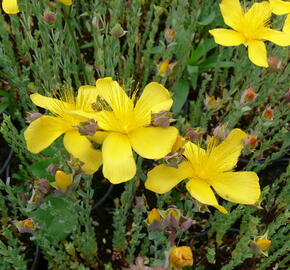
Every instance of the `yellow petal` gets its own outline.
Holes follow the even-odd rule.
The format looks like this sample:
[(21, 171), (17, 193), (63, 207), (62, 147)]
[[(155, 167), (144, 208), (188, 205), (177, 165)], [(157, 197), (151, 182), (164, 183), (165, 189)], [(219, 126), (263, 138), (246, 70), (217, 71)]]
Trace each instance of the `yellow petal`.
[(112, 78), (108, 77), (107, 78), (99, 79), (96, 82), (96, 87), (100, 95), (101, 96), (106, 100), (112, 109), (116, 114), (124, 115), (125, 114), (129, 111), (133, 111), (133, 103), (126, 93), (117, 82), (112, 80)]
[(24, 133), (24, 137), (26, 141), (28, 150), (33, 153), (38, 153), (46, 148), (55, 140), (66, 131), (68, 127), (67, 127), (65, 122), (60, 118), (49, 116), (42, 116), (31, 123), (25, 131)]
[(280, 15), (286, 14), (290, 13), (290, 3), (289, 1), (275, 0), (269, 0), (272, 12), (275, 14)]
[(221, 29), (214, 29), (209, 31), (210, 34), (213, 35), (214, 39), (216, 43), (225, 46), (237, 46), (241, 44), (246, 42), (246, 40), (244, 36), (238, 32), (234, 31), (235, 30)]
[(116, 184), (127, 181), (131, 179), (135, 176), (136, 172), (136, 166), (128, 136), (118, 133), (110, 133), (104, 141), (102, 149), (103, 157), (103, 174), (111, 183)]
[(151, 114), (159, 112), (163, 110), (170, 110), (170, 109), (172, 105), (173, 101), (168, 90), (160, 84), (155, 82), (150, 82), (152, 83), (147, 84), (143, 91), (143, 92), (136, 104), (134, 111), (135, 114), (137, 119), (143, 119), (144, 123), (140, 125), (145, 125), (150, 124), (151, 120)]
[(216, 147), (213, 148), (210, 154), (208, 162), (212, 165), (208, 166), (213, 168), (212, 169), (216, 172), (222, 172), (227, 171), (233, 169), (236, 164), (237, 164), (238, 158), (244, 145), (243, 146), (243, 141), (246, 137), (247, 139), (247, 134), (241, 130), (239, 129), (233, 129), (227, 137), (225, 141), (224, 141)]
[(225, 23), (229, 26), (238, 31), (239, 30), (241, 21), (243, 14), (242, 8), (239, 0), (223, 0), (219, 6)]
[(253, 40), (249, 41), (248, 42), (248, 54), (249, 58), (255, 65), (263, 67), (268, 67), (266, 46), (263, 41)]
[(192, 175), (194, 174), (190, 163), (186, 161), (184, 161), (179, 164), (178, 168), (169, 167), (164, 165), (160, 165), (148, 172), (147, 179), (145, 183), (145, 186), (147, 189), (159, 194), (161, 194), (165, 193), (169, 191), (179, 183), (183, 180), (187, 178), (194, 176)]
[(109, 132), (103, 131), (97, 131), (91, 139), (95, 142), (99, 143), (97, 144), (102, 144), (107, 136), (109, 135)]
[(222, 173), (217, 175), (214, 179), (210, 180), (210, 183), (219, 195), (226, 200), (237, 203), (246, 204), (255, 204), (258, 200), (260, 196), (260, 192), (259, 179), (255, 172), (228, 172)]
[[(260, 26), (264, 26), (267, 25), (272, 14), (271, 11), (270, 5), (268, 1), (261, 1), (263, 2), (255, 3), (251, 6), (251, 7), (244, 15), (244, 21), (247, 22), (246, 28), (247, 27), (249, 27), (256, 28)], [(247, 31), (247, 29), (244, 30)], [(250, 30), (249, 28), (248, 31)]]
[(15, 14), (19, 12), (19, 10), (17, 0), (3, 0), (2, 3), (2, 7), (5, 13), (10, 14)]
[(73, 177), (72, 174), (67, 175), (66, 173), (60, 170), (57, 170), (55, 176), (55, 183), (56, 187), (63, 190), (67, 190), (69, 186), (71, 186), (73, 181)]
[(97, 97), (99, 94), (99, 93), (98, 89), (94, 86), (81, 86), (78, 91), (78, 94), (76, 100), (76, 109), (78, 110), (82, 110), (88, 112), (94, 112), (94, 111), (91, 104), (96, 103)]
[(290, 14), (288, 14), (285, 21), (283, 28), (283, 32), (288, 33), (286, 34), (290, 35)]
[(77, 131), (70, 131), (65, 134), (63, 142), (66, 149), (73, 157), (77, 158), (85, 164), (82, 166), (82, 170), (87, 174), (92, 174), (97, 171), (102, 162), (101, 150), (95, 150), (91, 142), (85, 136), (81, 136)]
[(195, 174), (197, 174), (201, 172), (204, 168), (205, 167), (207, 162), (207, 158), (206, 151), (199, 146), (191, 142), (187, 142), (184, 146), (185, 151), (183, 152), (184, 156), (190, 161), (195, 172)]
[(33, 103), (39, 107), (43, 108), (50, 111), (51, 112), (57, 114), (63, 114), (63, 112), (74, 109), (74, 105), (54, 98), (43, 96), (37, 93), (33, 93), (35, 94), (30, 95), (30, 97)]
[(72, 5), (72, 0), (57, 0), (60, 2), (66, 5)]
[(129, 134), (130, 142), (135, 152), (136, 152), (141, 156), (145, 158), (152, 159), (159, 159), (164, 157), (171, 151), (172, 147), (176, 140), (178, 134), (178, 130), (174, 127), (163, 128), (157, 127), (145, 127), (143, 128), (139, 128)]
[(289, 46), (290, 44), (290, 34), (288, 33), (275, 30), (268, 28), (266, 28), (259, 36), (260, 39), (262, 39), (270, 41), (280, 46)]
[(188, 190), (192, 197), (193, 197), (198, 201), (201, 203), (206, 204), (212, 206), (216, 208), (221, 212), (223, 213), (227, 213), (227, 210), (223, 207), (219, 205), (217, 200), (209, 184), (205, 181), (201, 179), (197, 178), (192, 178), (186, 185), (187, 190)]

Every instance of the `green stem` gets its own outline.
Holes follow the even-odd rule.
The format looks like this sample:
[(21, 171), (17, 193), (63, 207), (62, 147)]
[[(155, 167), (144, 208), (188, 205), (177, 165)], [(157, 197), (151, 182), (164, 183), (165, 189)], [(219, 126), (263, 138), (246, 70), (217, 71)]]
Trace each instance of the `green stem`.
[(89, 78), (85, 68), (85, 64), (81, 55), (80, 47), (79, 47), (74, 30), (71, 23), (71, 7), (69, 7), (69, 11), (67, 14), (66, 8), (63, 8), (63, 12), (65, 21), (72, 39), (73, 43), (79, 59), (81, 68), (83, 72), (85, 79), (85, 84), (89, 84)]

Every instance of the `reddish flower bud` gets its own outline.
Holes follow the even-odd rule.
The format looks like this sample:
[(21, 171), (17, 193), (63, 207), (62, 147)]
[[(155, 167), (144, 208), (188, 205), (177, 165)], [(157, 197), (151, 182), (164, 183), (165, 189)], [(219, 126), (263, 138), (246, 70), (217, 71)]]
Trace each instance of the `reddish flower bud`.
[(272, 107), (267, 107), (264, 111), (263, 110), (262, 117), (264, 120), (273, 121), (274, 117), (274, 113), (273, 109), (270, 108)]
[(244, 105), (247, 105), (252, 103), (253, 102), (254, 102), (258, 95), (254, 90), (253, 87), (250, 87), (244, 91), (241, 97), (241, 98), (240, 102)]

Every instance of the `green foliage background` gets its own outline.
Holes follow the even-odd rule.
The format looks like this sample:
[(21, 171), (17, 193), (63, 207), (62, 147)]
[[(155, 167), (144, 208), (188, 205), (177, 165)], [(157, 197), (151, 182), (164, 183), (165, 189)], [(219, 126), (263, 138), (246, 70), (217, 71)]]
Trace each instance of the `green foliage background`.
[[(145, 222), (146, 214), (152, 207), (165, 208), (175, 205), (188, 217), (197, 222), (193, 228), (179, 235), (180, 244), (192, 246), (194, 255), (194, 269), (285, 269), (290, 259), (288, 252), (290, 246), (287, 240), (289, 209), (289, 164), (274, 162), (289, 151), (290, 140), (289, 127), (289, 103), (283, 98), (289, 87), (290, 68), (289, 61), (289, 49), (267, 44), (268, 54), (281, 60), (281, 67), (276, 71), (255, 66), (248, 60), (245, 47), (222, 47), (215, 44), (207, 30), (224, 26), (218, 7), (218, 1), (180, 0), (85, 1), (74, 1), (73, 7), (64, 7), (58, 3), (57, 8), (49, 7), (44, 0), (19, 1), (21, 12), (17, 15), (0, 14), (0, 109), (2, 116), (1, 132), (5, 140), (15, 153), (16, 159), (11, 176), (1, 180), (0, 186), (3, 196), (0, 196), (0, 269), (31, 269), (35, 247), (39, 246), (51, 269), (126, 269), (139, 256), (146, 257), (150, 266), (163, 266), (168, 250), (168, 236), (163, 232), (148, 232)], [(110, 76), (119, 81), (128, 92), (144, 87), (150, 80), (164, 84), (171, 91), (174, 101), (173, 111), (182, 136), (186, 126), (205, 128), (206, 134), (212, 134), (214, 128), (219, 124), (227, 123), (229, 130), (237, 126), (249, 133), (258, 135), (259, 143), (254, 152), (243, 154), (250, 161), (242, 169), (256, 171), (260, 175), (262, 191), (261, 210), (246, 206), (223, 203), (230, 211), (227, 216), (211, 209), (211, 214), (196, 212), (192, 200), (182, 185), (170, 193), (161, 196), (150, 194), (144, 190), (144, 172), (140, 172), (133, 180), (125, 184), (123, 193), (115, 195), (114, 210), (102, 210), (114, 220), (108, 235), (102, 227), (96, 226), (96, 222), (103, 223), (102, 219), (96, 214), (91, 215), (92, 200), (97, 200), (93, 191), (105, 190), (108, 186), (100, 176), (78, 178), (71, 194), (66, 197), (45, 197), (45, 203), (36, 209), (30, 207), (20, 198), (24, 193), (30, 198), (34, 180), (49, 177), (44, 168), (51, 163), (65, 164), (66, 153), (58, 141), (39, 156), (27, 152), (22, 132), (25, 127), (24, 112), (37, 109), (29, 100), (29, 94), (36, 92), (48, 94), (64, 85), (72, 86), (76, 91), (81, 85), (94, 84), (96, 78)], [(13, 220), (20, 220), (33, 216), (42, 228), (31, 236), (20, 235), (13, 224)], [(263, 235), (266, 230), (272, 242), (268, 258), (255, 253), (249, 244), (256, 236)], [(166, 59), (176, 63), (172, 72), (164, 77), (159, 76), (157, 64)], [(240, 101), (243, 92), (251, 86), (259, 95), (251, 105), (243, 105)], [(206, 94), (221, 99), (217, 108), (206, 108), (204, 101)], [(264, 121), (261, 114), (268, 105), (274, 110), (274, 121)], [(44, 13), (47, 9), (57, 14), (56, 21), (50, 24), (44, 21)], [(176, 31), (175, 40), (170, 43), (165, 40), (165, 30), (170, 27)], [(119, 23), (127, 33), (121, 37), (113, 36), (111, 31)], [(282, 28), (284, 16), (275, 16), (273, 27)], [(207, 229), (207, 237), (193, 241), (194, 236)], [(143, 207), (136, 207), (136, 196), (144, 202)], [(256, 158), (262, 152), (265, 158), (262, 163)], [(239, 233), (231, 235), (230, 228), (237, 228)], [(111, 253), (104, 253), (103, 246), (109, 249)]]

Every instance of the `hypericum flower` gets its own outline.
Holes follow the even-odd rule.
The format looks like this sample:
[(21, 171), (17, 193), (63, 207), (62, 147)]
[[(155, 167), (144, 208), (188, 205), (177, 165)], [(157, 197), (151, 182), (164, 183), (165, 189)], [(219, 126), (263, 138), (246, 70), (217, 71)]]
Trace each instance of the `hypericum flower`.
[[(178, 132), (175, 127), (162, 128), (151, 126), (152, 114), (162, 111), (167, 111), (171, 108), (173, 101), (167, 89), (155, 82), (152, 82), (147, 85), (138, 101), (134, 104), (134, 98), (129, 98), (125, 91), (121, 88), (119, 84), (111, 78), (97, 79), (95, 90), (99, 95), (98, 100), (102, 102), (95, 104), (96, 111), (94, 114), (81, 111), (77, 114), (78, 116), (96, 120), (100, 129), (104, 130), (107, 135), (104, 139), (102, 148), (103, 166), (103, 174), (109, 181), (115, 184), (127, 181), (134, 177), (136, 173), (136, 165), (133, 154), (132, 149), (142, 157), (150, 159), (161, 159), (169, 153), (176, 139)], [(94, 86), (87, 86), (86, 87), (91, 88)]]
[(290, 45), (290, 36), (283, 32), (271, 29), (270, 30), (269, 23), (271, 15), (271, 10), (269, 2), (264, 1), (259, 3), (254, 3), (251, 8), (247, 10), (243, 9), (238, 0), (223, 0), (220, 5), (221, 12), (224, 19), (224, 22), (235, 30), (223, 29), (222, 28), (210, 30), (210, 34), (214, 36), (215, 42), (224, 46), (237, 46), (241, 44), (248, 46), (248, 55), (250, 60), (256, 65), (268, 68), (266, 47), (263, 41), (268, 40), (280, 46), (286, 46)]
[(182, 246), (178, 247), (173, 247), (170, 252), (170, 267), (174, 267), (180, 269), (186, 266), (192, 266), (193, 264), (193, 257), (191, 248), (188, 246)]
[(260, 194), (259, 179), (255, 172), (233, 172), (231, 171), (237, 163), (241, 151), (243, 147), (243, 141), (248, 135), (239, 129), (233, 129), (222, 143), (216, 146), (214, 143), (210, 143), (206, 151), (197, 145), (190, 142), (186, 142), (184, 155), (188, 160), (180, 163), (177, 169), (163, 165), (159, 165), (149, 172), (147, 181), (145, 183), (146, 188), (157, 193), (162, 194), (169, 191), (180, 182), (187, 178), (191, 179), (187, 182), (186, 187), (190, 194), (199, 202), (205, 204), (215, 207), (223, 213), (228, 213), (224, 207), (220, 206), (215, 196), (211, 187), (216, 191), (216, 193), (226, 200), (237, 203), (248, 204), (254, 204), (258, 201)]
[(65, 191), (72, 185), (73, 181), (73, 176), (74, 175), (70, 174), (69, 175), (64, 172), (60, 170), (57, 170), (55, 174), (55, 179), (56, 181), (51, 183), (52, 186), (54, 187), (62, 190)]
[[(3, 0), (2, 3), (2, 7), (5, 13), (10, 14), (15, 14), (19, 12), (18, 4), (18, 0)], [(66, 5), (72, 5), (72, 0), (57, 0), (60, 2)]]
[(268, 256), (268, 251), (271, 245), (271, 240), (268, 239), (268, 231), (267, 231), (263, 234), (265, 235), (255, 237), (253, 242), (251, 242), (251, 245), (254, 250), (259, 253), (261, 253), (266, 256)]
[[(33, 153), (38, 153), (46, 148), (55, 140), (60, 136), (65, 133), (63, 142), (66, 149), (71, 155), (83, 162), (82, 170), (88, 174), (93, 174), (98, 169), (101, 164), (101, 154), (100, 150), (95, 150), (88, 136), (81, 136), (77, 127), (81, 121), (77, 118), (71, 115), (72, 110), (84, 110), (88, 112), (93, 112), (91, 105), (96, 99), (96, 94), (94, 89), (81, 87), (78, 92), (76, 99), (75, 99), (71, 90), (64, 90), (63, 96), (61, 100), (54, 98), (43, 96), (37, 93), (31, 95), (30, 97), (33, 103), (40, 107), (48, 110), (56, 116), (44, 115), (33, 121), (25, 131), (24, 135), (27, 145), (28, 150)], [(96, 139), (98, 132), (96, 132), (95, 137)], [(89, 119), (83, 119), (84, 121)]]

